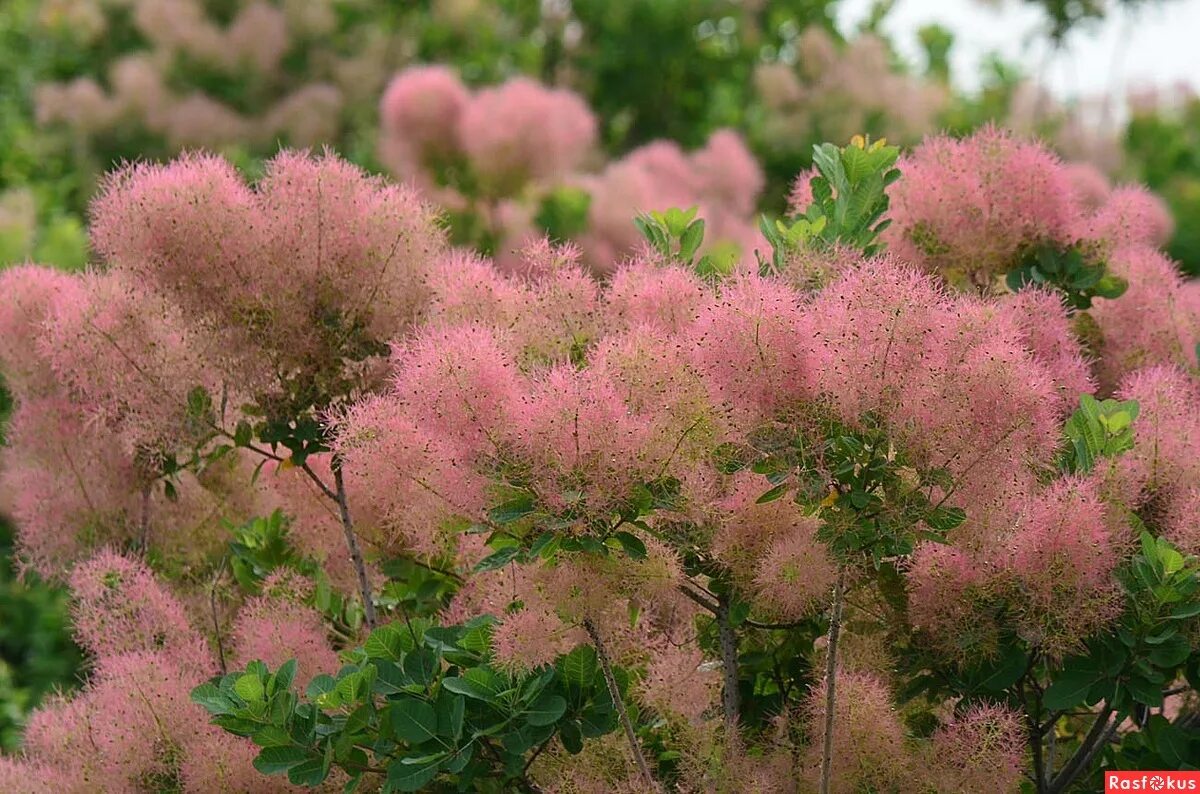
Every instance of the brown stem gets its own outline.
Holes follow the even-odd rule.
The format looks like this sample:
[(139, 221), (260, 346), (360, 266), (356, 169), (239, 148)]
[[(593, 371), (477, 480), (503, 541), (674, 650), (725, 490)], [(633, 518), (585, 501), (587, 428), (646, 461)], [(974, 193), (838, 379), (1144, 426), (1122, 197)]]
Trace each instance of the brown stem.
[(726, 730), (730, 738), (735, 735), (740, 718), (740, 694), (739, 687), (737, 638), (730, 621), (728, 597), (723, 595), (719, 599), (716, 621), (723, 669), (723, 689), (722, 700)]
[(646, 762), (615, 678), (601, 637), (594, 623), (589, 619), (584, 619), (583, 625), (596, 651), (610, 696), (616, 709), (632, 752), (635, 762), (649, 789), (657, 792), (659, 788)]
[(345, 486), (340, 464), (335, 460), (332, 466), (335, 484), (335, 495), (348, 549), (358, 578), (364, 609), (364, 617), (368, 630), (373, 630), (377, 624), (375, 608), (370, 582), (349, 511)]
[(1096, 756), (1116, 731), (1118, 723), (1108, 724), (1113, 711), (1109, 705), (1105, 704), (1077, 751), (1052, 780), (1047, 789), (1052, 794), (1063, 791), (1083, 772), (1088, 768)]
[(831, 789), (833, 742), (833, 732), (835, 725), (836, 687), (836, 661), (842, 614), (844, 589), (844, 568), (839, 570), (833, 593), (828, 639), (825, 681), (826, 685), (824, 737), (820, 781), (820, 794), (829, 794)]
[(148, 551), (150, 527), (150, 515), (152, 487), (149, 483), (143, 486), (141, 494), (139, 537), (140, 550), (144, 554)]
[(217, 587), (228, 560), (228, 554), (222, 560), (215, 573), (210, 587), (209, 596), (210, 608), (220, 668), (222, 675), (227, 674), (227, 669), (220, 622), (218, 614), (217, 601)]

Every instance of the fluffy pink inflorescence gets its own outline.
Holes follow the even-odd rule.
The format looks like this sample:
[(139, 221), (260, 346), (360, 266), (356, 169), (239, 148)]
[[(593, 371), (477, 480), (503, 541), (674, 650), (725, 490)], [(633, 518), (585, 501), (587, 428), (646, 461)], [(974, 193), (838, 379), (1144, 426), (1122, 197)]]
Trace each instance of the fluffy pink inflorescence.
[(997, 566), (961, 547), (938, 543), (927, 542), (919, 545), (912, 556), (906, 578), (909, 602), (909, 615), (913, 626), (926, 634), (937, 648), (955, 662), (966, 663), (981, 656), (987, 657), (997, 652), (1001, 629), (991, 604), (1003, 585), (999, 580)]
[(1057, 482), (1026, 504), (1007, 543), (1002, 563), (1015, 581), (1017, 594), (1013, 600), (1020, 632), (1029, 642), (1040, 646), (1055, 658), (1080, 647), (1083, 640), (1120, 612), (1119, 589), (1113, 572), (1123, 555), (1124, 540), (1114, 537), (1107, 523), (1104, 503), (1099, 499), (1093, 481), (1066, 478)]
[(44, 334), (46, 320), (59, 302), (71, 300), (79, 290), (79, 283), (77, 279), (61, 271), (37, 265), (19, 265), (4, 269), (0, 274), (0, 293), (6, 297), (0, 304), (0, 364), (9, 388), (22, 395), (29, 396), (54, 392), (56, 384), (36, 340)]
[(884, 235), (891, 251), (902, 259), (954, 277), (966, 277), (975, 283), (988, 284), (994, 276), (1014, 267), (1017, 254), (1025, 245), (1042, 242), (1069, 243), (1078, 220), (1078, 209), (1074, 203), (1071, 179), (1056, 156), (1039, 144), (1026, 142), (998, 128), (988, 127), (960, 141), (944, 136), (928, 138), (900, 163), (901, 179), (890, 189), (892, 225)]
[(678, 716), (693, 722), (699, 722), (707, 711), (712, 708), (720, 686), (717, 671), (706, 668), (704, 655), (698, 648), (665, 643), (660, 647), (654, 648), (645, 673), (637, 687), (637, 695), (646, 706), (667, 717)]
[(658, 263), (646, 257), (633, 261), (619, 268), (613, 275), (605, 292), (607, 317), (621, 326), (630, 327), (645, 324), (676, 332), (690, 324), (702, 304), (710, 293), (704, 284), (694, 273), (677, 266)]
[(1162, 364), (1192, 367), (1196, 365), (1196, 344), (1200, 339), (1200, 294), (1193, 284), (1185, 284), (1174, 263), (1161, 253), (1145, 245), (1121, 247), (1108, 257), (1109, 271), (1127, 280), (1129, 289), (1118, 299), (1097, 301), (1090, 312), (1103, 336), (1098, 372), (1101, 385), (1111, 390), (1126, 373), (1144, 367)]
[(492, 631), (491, 638), (493, 661), (497, 666), (513, 675), (524, 675), (553, 662), (557, 656), (570, 650), (568, 639), (569, 628), (550, 610), (533, 606), (505, 614)]
[(685, 351), (711, 391), (713, 400), (724, 408), (738, 427), (747, 430), (777, 412), (813, 396), (820, 367), (825, 361), (813, 343), (815, 335), (798, 294), (782, 282), (747, 274), (726, 285), (721, 294), (700, 307), (684, 338)]
[(447, 523), (456, 516), (473, 517), (484, 511), (484, 482), (474, 474), (468, 461), (451, 443), (416, 424), (403, 403), (392, 395), (371, 397), (355, 404), (339, 421), (333, 449), (342, 460), (348, 486), (356, 491), (355, 503), (378, 518), (378, 535), (370, 538), (383, 549), (410, 550), (423, 555), (436, 555), (446, 550), (448, 542)]
[(88, 408), (88, 413), (121, 434), (131, 451), (142, 449), (173, 449), (208, 430), (189, 417), (189, 393), (198, 387), (210, 394), (221, 394), (222, 382), (207, 362), (214, 359), (205, 340), (189, 328), (175, 308), (157, 295), (150, 294), (122, 273), (83, 275), (76, 288), (57, 299), (39, 346), (58, 381), (70, 391), (74, 401)]
[(102, 551), (92, 560), (77, 567), (71, 577), (70, 584), (73, 596), (72, 615), (77, 640), (96, 656), (109, 657), (132, 652), (158, 652), (167, 654), (181, 665), (200, 673), (207, 672), (211, 665), (206, 642), (191, 626), (182, 606), (164, 587), (143, 563), (108, 551)]
[(523, 388), (515, 359), (493, 331), (483, 326), (466, 325), (446, 328), (434, 326), (409, 343), (397, 347), (393, 353), (394, 393), (409, 416), (421, 426), (458, 447), (469, 458), (496, 454), (501, 428), (521, 396)]
[(1028, 288), (1002, 298), (999, 310), (1016, 324), (1025, 346), (1033, 355), (1036, 361), (1045, 367), (1059, 396), (1060, 410), (1068, 414), (1077, 406), (1079, 395), (1096, 391), (1096, 384), (1091, 372), (1091, 364), (1072, 328), (1070, 316), (1061, 298), (1054, 293), (1046, 290)]
[(654, 443), (654, 430), (632, 414), (614, 385), (591, 369), (579, 370), (566, 366), (555, 366), (535, 379), (527, 396), (515, 407), (505, 439), (539, 497), (557, 509), (572, 508), (599, 511), (630, 498), (634, 485), (657, 477), (670, 451)]
[(476, 322), (502, 329), (509, 329), (516, 325), (530, 298), (528, 286), (516, 279), (499, 272), (491, 261), (472, 251), (454, 249), (437, 261), (430, 275), (428, 284), (432, 293), (429, 315), (430, 322), (454, 325)]
[(1139, 415), (1133, 426), (1135, 446), (1119, 458), (1116, 475), (1132, 493), (1124, 495), (1131, 508), (1149, 503), (1155, 507), (1150, 518), (1159, 524), (1164, 535), (1185, 550), (1191, 551), (1200, 547), (1194, 519), (1200, 506), (1195, 485), (1200, 474), (1200, 464), (1193, 450), (1200, 441), (1200, 420), (1196, 411), (1200, 403), (1200, 392), (1194, 380), (1181, 370), (1158, 366), (1136, 372), (1123, 380), (1116, 396), (1120, 399), (1134, 399), (1139, 403)]
[(1104, 242), (1111, 248), (1119, 248), (1132, 245), (1145, 245), (1156, 248), (1163, 246), (1170, 240), (1174, 225), (1171, 215), (1163, 200), (1140, 186), (1123, 186), (1112, 190), (1094, 212), (1083, 220), (1080, 232), (1080, 237)]
[(294, 590), (303, 583), (267, 579), (263, 585), (264, 595), (249, 600), (238, 612), (231, 635), (234, 665), (240, 669), (253, 660), (263, 661), (273, 671), (290, 659), (296, 659), (299, 679), (303, 683), (316, 675), (338, 670), (339, 664), (338, 654), (331, 648), (322, 616), (318, 612), (295, 599), (295, 593), (274, 594), (275, 589)]
[(926, 766), (932, 789), (940, 794), (987, 794), (991, 792), (1020, 790), (1024, 761), (1025, 739), (1021, 716), (1005, 706), (981, 703), (971, 707), (937, 730), (932, 739)]
[(636, 253), (644, 244), (633, 221), (638, 214), (675, 207), (698, 207), (698, 217), (705, 219), (705, 244), (700, 251), (752, 263), (752, 251), (766, 248), (753, 220), (753, 210), (764, 179), (739, 137), (728, 131), (717, 131), (704, 148), (688, 154), (672, 141), (654, 141), (609, 164), (601, 174), (581, 180), (582, 187), (591, 194), (587, 232), (580, 239), (590, 266), (601, 273), (611, 271), (625, 255)]
[(825, 545), (816, 538), (815, 521), (799, 522), (790, 533), (771, 544), (757, 566), (758, 571), (754, 578), (755, 599), (765, 614), (787, 621), (799, 620), (824, 606), (837, 578), (837, 571)]
[(109, 177), (93, 206), (93, 244), (114, 270), (174, 301), (187, 318), (225, 336), (240, 367), (241, 382), (260, 384), (284, 372), (335, 367), (363, 347), (380, 346), (403, 333), (423, 313), (429, 297), (424, 282), (444, 243), (430, 209), (409, 189), (388, 185), (334, 156), (284, 152), (272, 159), (256, 189), (249, 188), (225, 160), (194, 154), (165, 165), (132, 164)]
[(813, 566), (811, 573), (812, 582), (800, 582), (797, 586), (798, 592), (791, 597), (793, 606), (806, 607), (810, 599), (827, 594), (827, 585), (831, 586), (833, 565), (822, 545), (816, 541), (815, 534), (821, 523), (819, 518), (806, 514), (802, 506), (790, 499), (779, 499), (759, 504), (756, 500), (769, 488), (762, 476), (740, 473), (733, 478), (730, 494), (722, 501), (711, 541), (714, 554), (744, 580), (751, 591), (760, 590), (764, 585), (757, 580), (764, 573), (762, 560), (776, 556), (775, 567), (765, 582), (768, 591), (788, 587), (788, 582), (776, 581), (781, 576), (786, 579), (789, 564), (802, 559)]
[(513, 185), (518, 185), (529, 179), (543, 181), (558, 178), (578, 168), (596, 143), (598, 122), (585, 102), (577, 95), (567, 90), (547, 88), (529, 78), (517, 77), (499, 86), (479, 91), (463, 109), (458, 129), (459, 144), (484, 182), (500, 195), (506, 195)]
[[(872, 674), (839, 670), (836, 677), (831, 790), (840, 794), (869, 790), (889, 790), (910, 778), (912, 760), (905, 745), (905, 731), (885, 685)], [(808, 743), (802, 757), (805, 779), (816, 780), (819, 774), (825, 731), (826, 699), (825, 682), (821, 681), (813, 687), (806, 701), (804, 715)]]
[(429, 158), (451, 154), (456, 144), (457, 126), (465, 108), (471, 100), (470, 92), (452, 69), (439, 65), (409, 67), (397, 75), (388, 86), (380, 102), (382, 130), (380, 141), (382, 160), (397, 174), (408, 176), (414, 174)]
[(24, 563), (48, 578), (60, 579), (93, 543), (123, 543), (132, 540), (143, 482), (132, 460), (121, 454), (122, 440), (88, 420), (83, 411), (62, 397), (51, 397), (33, 400), (22, 399), (11, 419), (0, 478), (0, 492), (3, 496), (6, 513), (13, 518), (18, 529), (18, 551)]
[(818, 391), (830, 396), (837, 414), (854, 423), (867, 411), (880, 411), (901, 403), (902, 392), (911, 387), (914, 379), (931, 368), (949, 333), (951, 304), (946, 292), (930, 278), (887, 257), (866, 262), (849, 271), (818, 294), (808, 311), (821, 366), (813, 368)]

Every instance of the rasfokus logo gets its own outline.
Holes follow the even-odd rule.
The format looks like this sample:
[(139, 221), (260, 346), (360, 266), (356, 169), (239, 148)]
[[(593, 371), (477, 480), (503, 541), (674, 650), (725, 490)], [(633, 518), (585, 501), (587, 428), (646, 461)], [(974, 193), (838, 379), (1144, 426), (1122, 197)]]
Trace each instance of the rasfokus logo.
[(1189, 791), (1200, 792), (1200, 771), (1107, 771), (1104, 773), (1106, 794), (1113, 792), (1166, 792)]

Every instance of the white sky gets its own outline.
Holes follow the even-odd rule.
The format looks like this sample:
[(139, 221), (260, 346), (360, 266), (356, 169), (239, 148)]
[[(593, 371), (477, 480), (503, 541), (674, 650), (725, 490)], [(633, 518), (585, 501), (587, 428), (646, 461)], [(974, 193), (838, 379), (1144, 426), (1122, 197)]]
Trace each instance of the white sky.
[[(897, 0), (883, 27), (903, 54), (919, 64), (922, 52), (915, 35), (922, 25), (937, 22), (956, 34), (951, 56), (953, 80), (966, 89), (978, 87), (981, 61), (992, 51), (1018, 63), (1026, 74), (1037, 78), (1060, 98), (1090, 97), (1112, 92), (1124, 97), (1125, 90), (1149, 86), (1168, 87), (1182, 80), (1200, 92), (1200, 0), (1164, 0), (1146, 3), (1132, 13), (1115, 7), (1104, 21), (1070, 34), (1065, 53), (1044, 67), (1045, 57), (1044, 19), (1038, 6), (1017, 0)], [(839, 26), (849, 32), (868, 13), (873, 0), (844, 0), (839, 9)]]

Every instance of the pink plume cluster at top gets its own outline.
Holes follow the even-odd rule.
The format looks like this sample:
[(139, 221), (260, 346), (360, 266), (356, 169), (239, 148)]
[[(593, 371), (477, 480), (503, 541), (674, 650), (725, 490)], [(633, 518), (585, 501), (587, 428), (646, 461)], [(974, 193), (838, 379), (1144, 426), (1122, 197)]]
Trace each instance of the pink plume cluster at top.
[(584, 101), (571, 91), (546, 87), (524, 76), (472, 93), (450, 69), (440, 66), (420, 66), (408, 68), (392, 79), (379, 107), (383, 126), (380, 145), (380, 157), (396, 174), (430, 187), (433, 177), (425, 170), (441, 162), (463, 157), (479, 177), (488, 195), (508, 196), (527, 181), (555, 180), (579, 168), (596, 144), (598, 123)]
[(939, 271), (959, 273), (982, 284), (1013, 267), (1023, 246), (1038, 242), (1069, 243), (1078, 219), (1071, 183), (1058, 158), (1039, 145), (1022, 141), (1011, 134), (990, 127), (960, 141), (947, 137), (928, 138), (900, 162), (901, 178), (890, 190), (893, 225), (884, 233), (890, 249), (902, 259)]
[(610, 272), (624, 257), (639, 250), (644, 244), (633, 221), (635, 215), (672, 208), (698, 207), (698, 216), (706, 220), (704, 252), (737, 260), (753, 261), (753, 251), (767, 249), (754, 221), (754, 211), (765, 177), (740, 136), (730, 130), (716, 131), (703, 148), (689, 153), (670, 140), (649, 143), (608, 164), (600, 174), (580, 176), (579, 183), (590, 194), (587, 231), (579, 238), (590, 266), (600, 272)]
[(93, 206), (93, 244), (113, 269), (175, 301), (186, 318), (220, 336), (229, 347), (226, 369), (247, 387), (268, 388), (276, 373), (321, 375), (398, 337), (423, 314), (429, 295), (424, 281), (443, 244), (431, 211), (410, 190), (383, 183), (336, 157), (284, 152), (267, 163), (265, 177), (253, 189), (222, 159), (198, 155), (185, 157), (167, 165), (133, 165), (111, 175)]

